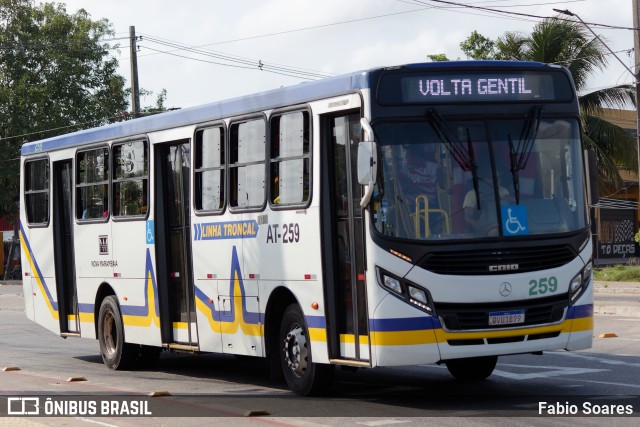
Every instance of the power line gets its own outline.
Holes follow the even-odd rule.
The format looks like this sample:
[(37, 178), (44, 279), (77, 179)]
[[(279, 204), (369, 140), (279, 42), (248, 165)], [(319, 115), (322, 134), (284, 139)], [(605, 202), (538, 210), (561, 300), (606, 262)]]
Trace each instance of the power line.
[(341, 25), (370, 20), (412, 13), (432, 8), (434, 7), (432, 6), (423, 7), (419, 9), (414, 9), (410, 10), (379, 15), (336, 22), (332, 23), (322, 24), (294, 29), (280, 31), (276, 32), (233, 39), (210, 43), (191, 47), (198, 48), (222, 44), (225, 44), (262, 38), (299, 32), (328, 27)]
[(176, 50), (186, 50), (195, 53), (213, 57), (224, 60), (241, 63), (252, 67), (257, 65), (262, 69), (267, 68), (282, 71), (286, 71), (290, 72), (294, 71), (298, 74), (308, 75), (311, 77), (323, 78), (330, 77), (331, 75), (314, 70), (278, 64), (264, 63), (260, 60), (256, 61), (256, 60), (214, 51), (201, 49), (197, 46), (190, 46), (178, 42), (149, 35), (144, 39), (166, 46), (176, 48)]
[[(145, 36), (144, 40), (175, 49), (172, 51), (163, 51), (146, 46), (144, 47), (153, 51), (198, 61), (237, 68), (257, 70), (303, 79), (314, 79), (330, 77), (330, 75), (308, 70), (286, 66), (273, 65), (259, 60), (248, 59), (240, 57), (196, 48), (170, 41), (166, 41), (150, 36)], [(224, 61), (224, 62), (213, 61), (176, 54), (175, 51), (182, 51), (182, 50), (196, 54)]]
[[(494, 9), (492, 8), (461, 3), (444, 0), (425, 0), (434, 3), (445, 4), (450, 6), (454, 6), (471, 9), (483, 11), (491, 13), (530, 18), (541, 19), (549, 19), (553, 18), (570, 22), (576, 22), (572, 20), (564, 18), (547, 16), (543, 16), (518, 12), (509, 11)], [(585, 22), (586, 24), (603, 28), (614, 29), (621, 29), (634, 31), (639, 29), (632, 27), (627, 27), (596, 23), (589, 22)], [(413, 0), (416, 4), (429, 5), (423, 1), (419, 0)]]

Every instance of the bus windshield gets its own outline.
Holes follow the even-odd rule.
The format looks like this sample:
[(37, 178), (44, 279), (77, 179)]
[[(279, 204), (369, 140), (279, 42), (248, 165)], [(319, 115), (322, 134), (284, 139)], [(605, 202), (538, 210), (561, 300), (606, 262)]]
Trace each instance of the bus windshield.
[(540, 119), (540, 111), (534, 108), (529, 118), (506, 120), (445, 120), (437, 114), (430, 114), (428, 120), (412, 121), (387, 121), (375, 123), (375, 131), (380, 149), (380, 171), (375, 193), (373, 219), (376, 230), (385, 236), (415, 240), (467, 239), (501, 236), (507, 237), (569, 232), (583, 228), (587, 225), (582, 156), (578, 122), (574, 119)]

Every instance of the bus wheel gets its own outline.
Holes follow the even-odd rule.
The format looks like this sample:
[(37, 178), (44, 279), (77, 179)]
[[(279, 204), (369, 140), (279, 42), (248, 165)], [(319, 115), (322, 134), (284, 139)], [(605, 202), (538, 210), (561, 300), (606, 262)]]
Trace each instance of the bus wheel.
[(138, 357), (139, 346), (125, 343), (124, 340), (124, 329), (121, 314), (115, 296), (111, 295), (105, 298), (102, 303), (100, 308), (98, 322), (98, 336), (102, 358), (105, 365), (114, 370), (123, 370), (132, 367)]
[(496, 356), (489, 356), (485, 357), (481, 357), (458, 359), (450, 360), (445, 362), (449, 371), (457, 380), (466, 381), (477, 381), (485, 379), (491, 375), (496, 365), (498, 357)]
[(280, 329), (279, 342), (282, 346), (280, 359), (284, 376), (288, 386), (295, 393), (301, 395), (309, 395), (320, 394), (326, 391), (330, 385), (333, 377), (333, 365), (312, 363), (310, 343), (308, 337), (308, 330), (301, 309), (297, 304), (291, 304), (285, 309)]

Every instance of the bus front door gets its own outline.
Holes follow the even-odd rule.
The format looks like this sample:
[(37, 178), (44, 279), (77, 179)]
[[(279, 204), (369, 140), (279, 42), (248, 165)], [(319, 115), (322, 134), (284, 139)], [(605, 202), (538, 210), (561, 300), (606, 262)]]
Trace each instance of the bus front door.
[(160, 300), (161, 328), (163, 341), (171, 347), (195, 350), (198, 345), (193, 285), (190, 223), (190, 141), (180, 141), (172, 143), (156, 145), (156, 200), (158, 208), (156, 219), (156, 250), (158, 274), (158, 288)]
[(73, 171), (72, 160), (70, 159), (53, 163), (54, 204), (53, 209), (54, 256), (55, 268), (55, 276), (58, 304), (58, 311), (61, 335), (77, 335), (80, 331), (79, 326), (78, 305), (76, 284), (75, 261), (73, 249), (73, 228), (74, 220), (72, 208), (72, 183)]
[(322, 191), (322, 216), (325, 271), (327, 275), (325, 293), (327, 301), (327, 320), (330, 357), (343, 363), (368, 366), (370, 358), (365, 279), (365, 258), (363, 212), (359, 205), (362, 194), (362, 188), (358, 183), (356, 166), (358, 145), (361, 139), (359, 111), (343, 115), (325, 117), (323, 121), (323, 173), (322, 187), (330, 191)]

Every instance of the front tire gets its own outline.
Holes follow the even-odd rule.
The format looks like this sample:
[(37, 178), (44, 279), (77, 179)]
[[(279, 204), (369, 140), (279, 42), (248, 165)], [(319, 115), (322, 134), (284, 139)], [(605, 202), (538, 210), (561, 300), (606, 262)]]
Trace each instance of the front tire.
[(457, 380), (464, 381), (479, 381), (488, 378), (494, 370), (497, 363), (498, 356), (488, 356), (486, 357), (481, 357), (458, 359), (450, 360), (445, 362), (449, 371)]
[(330, 387), (333, 378), (334, 366), (325, 364), (317, 364), (312, 362), (311, 347), (308, 331), (302, 311), (297, 304), (291, 304), (286, 308), (282, 320), (279, 337), (279, 351), (282, 370), (288, 387), (297, 394), (304, 396), (322, 394)]
[(111, 295), (105, 298), (100, 307), (98, 322), (98, 337), (103, 363), (113, 370), (125, 370), (133, 367), (138, 358), (139, 352), (139, 345), (125, 343), (123, 322), (119, 307), (115, 296)]

